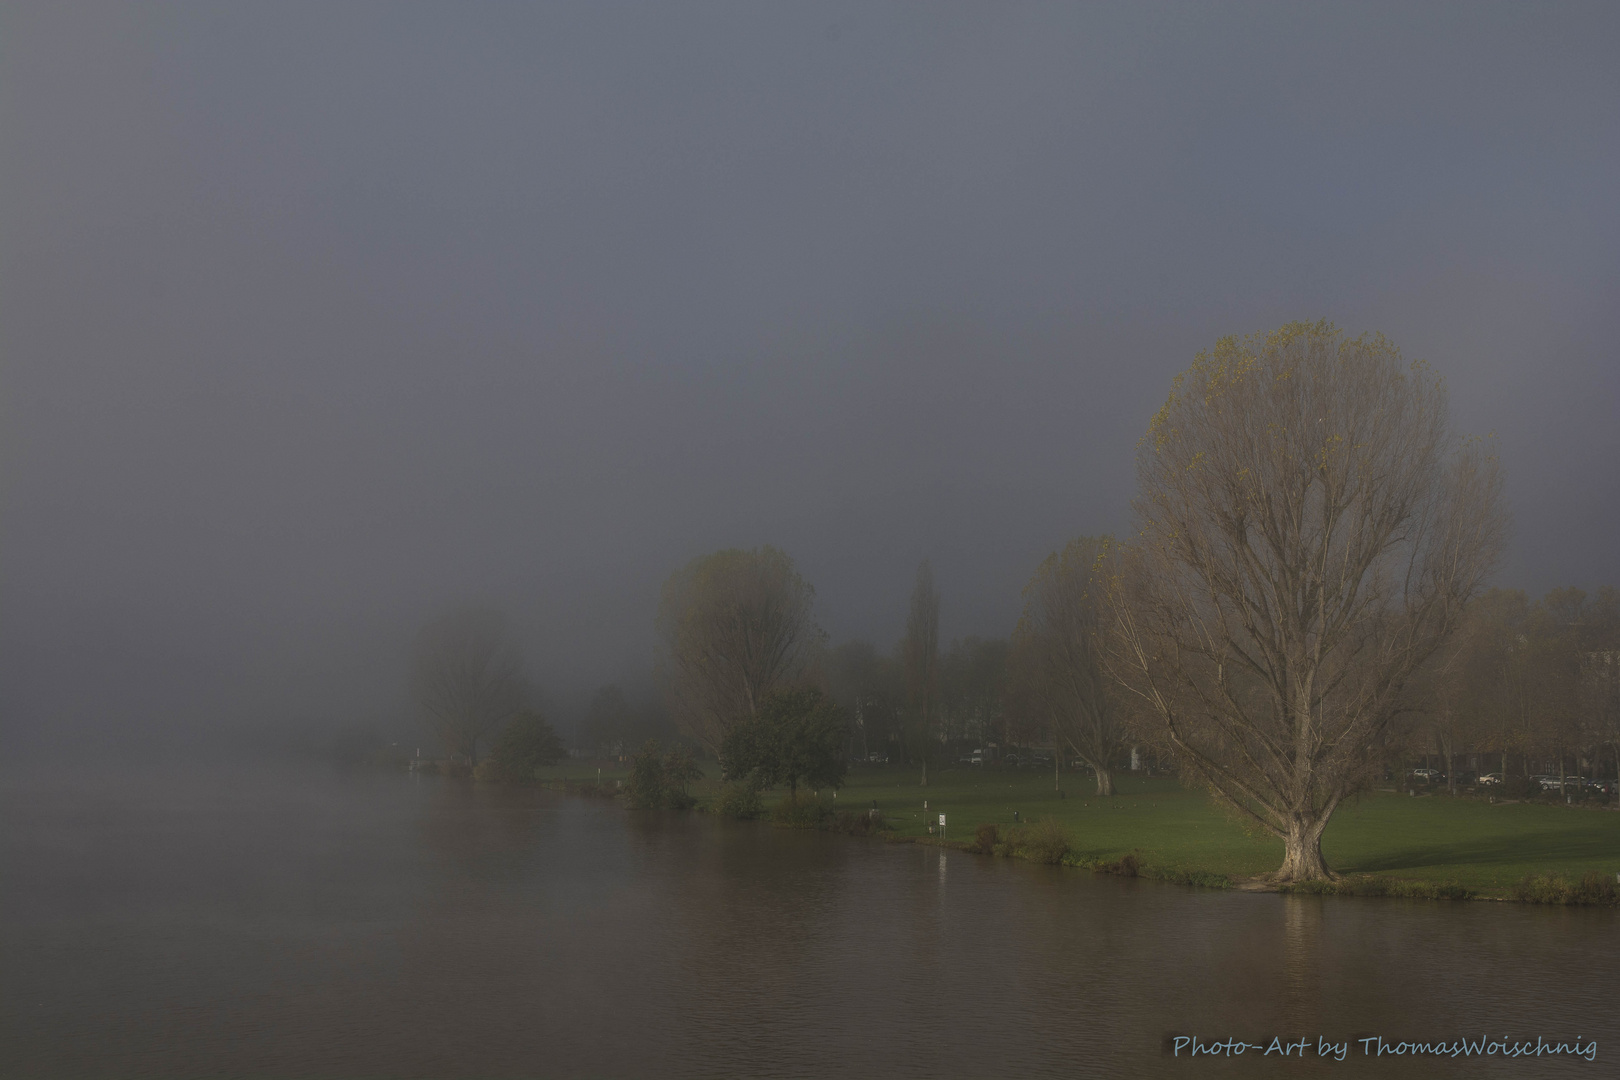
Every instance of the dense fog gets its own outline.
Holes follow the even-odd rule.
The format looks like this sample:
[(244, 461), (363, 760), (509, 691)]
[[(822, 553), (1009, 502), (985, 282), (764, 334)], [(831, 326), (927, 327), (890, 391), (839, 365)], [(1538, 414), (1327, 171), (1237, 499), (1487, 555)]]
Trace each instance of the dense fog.
[(1218, 338), (1311, 318), (1382, 333), (1445, 377), (1456, 432), (1496, 435), (1515, 529), (1495, 584), (1529, 591), (1620, 584), (1620, 66), (1613, 61), (1620, 14), (1610, 5), (1343, 8), (1166, 6), (332, 5), (99, 7), (47, 3), (6, 6), (0, 72), (0, 730), (9, 748), (90, 751), (277, 744), (363, 721), (414, 733), (405, 659), (417, 628), (446, 607), (479, 603), (511, 617), (534, 699), (568, 731), (604, 682), (654, 702), (659, 588), (691, 558), (725, 547), (780, 547), (815, 590), (815, 618), (832, 640), (897, 641), (919, 561), (932, 562), (942, 640), (1008, 634), (1035, 566), (1072, 537), (1127, 529), (1135, 447), (1177, 373)]

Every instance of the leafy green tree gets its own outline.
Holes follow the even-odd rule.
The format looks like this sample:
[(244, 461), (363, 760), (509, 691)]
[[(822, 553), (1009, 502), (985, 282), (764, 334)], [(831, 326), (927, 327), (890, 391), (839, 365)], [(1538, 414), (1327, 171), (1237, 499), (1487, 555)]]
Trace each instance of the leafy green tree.
[(492, 758), (510, 778), (522, 783), (532, 782), (535, 777), (535, 770), (543, 766), (554, 764), (564, 756), (565, 749), (560, 738), (545, 717), (536, 710), (528, 709), (522, 711), (502, 730), (493, 747)]
[(689, 785), (702, 778), (703, 772), (690, 747), (677, 744), (665, 753), (663, 763), (665, 794), (665, 804), (673, 808), (683, 808), (691, 805), (693, 801), (688, 792)]
[(625, 783), (625, 793), (628, 804), (637, 809), (661, 809), (664, 804), (665, 789), (662, 747), (655, 741), (650, 741), (632, 758), (630, 774)]
[(688, 792), (688, 785), (702, 776), (702, 771), (688, 747), (677, 745), (666, 750), (655, 740), (649, 740), (632, 760), (631, 774), (626, 783), (626, 797), (631, 806), (638, 809), (686, 809), (694, 802)]
[(849, 730), (844, 710), (815, 687), (773, 692), (762, 701), (758, 716), (735, 724), (721, 745), (721, 762), (726, 775), (733, 780), (750, 780), (762, 787), (789, 786), (790, 795), (795, 798), (800, 783), (816, 789), (841, 787), (847, 770), (846, 745)]

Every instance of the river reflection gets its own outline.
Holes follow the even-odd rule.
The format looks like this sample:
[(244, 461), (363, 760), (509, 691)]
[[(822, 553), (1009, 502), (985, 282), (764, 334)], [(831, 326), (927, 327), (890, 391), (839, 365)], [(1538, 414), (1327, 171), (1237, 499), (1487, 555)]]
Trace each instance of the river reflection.
[(1316, 952), (1322, 932), (1322, 916), (1321, 899), (1289, 896), (1281, 898), (1284, 937), (1286, 988), (1284, 999), (1284, 1015), (1286, 1028), (1291, 1031), (1322, 1030), (1323, 1019), (1320, 1006), (1320, 974)]
[[(685, 816), (630, 813), (611, 803), (399, 777), (267, 769), (173, 775), (9, 773), (5, 778), (0, 1073), (6, 1076), (863, 1076), (1612, 1075), (1620, 1023), (1602, 972), (1613, 968), (1615, 913), (1505, 905), (1297, 898), (1202, 891), (942, 851)], [(1599, 1040), (1599, 1061), (1364, 1060), (1358, 1043), (1341, 1064), (1316, 1059), (1317, 1038), (1451, 1039), (1482, 1034)], [(1309, 1039), (1308, 1059), (1187, 1060), (1168, 1056), (1175, 1034), (1256, 1042)]]

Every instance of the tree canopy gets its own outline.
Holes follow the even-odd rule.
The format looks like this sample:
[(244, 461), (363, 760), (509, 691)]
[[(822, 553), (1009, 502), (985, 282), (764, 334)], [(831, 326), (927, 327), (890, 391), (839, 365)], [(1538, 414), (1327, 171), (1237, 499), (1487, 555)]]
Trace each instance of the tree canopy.
[(695, 801), (688, 792), (688, 786), (702, 776), (702, 770), (688, 746), (677, 744), (666, 749), (656, 740), (649, 740), (632, 759), (631, 772), (624, 789), (630, 806), (639, 809), (688, 809)]
[(521, 711), (502, 729), (492, 749), (492, 757), (505, 773), (514, 780), (525, 783), (534, 781), (536, 768), (557, 763), (567, 753), (561, 740), (547, 719), (536, 710), (527, 709)]
[(846, 774), (849, 730), (845, 710), (815, 687), (776, 691), (764, 698), (757, 715), (733, 726), (722, 743), (720, 761), (728, 778), (753, 782), (764, 788), (786, 784), (794, 796), (801, 783), (815, 789), (841, 787)]

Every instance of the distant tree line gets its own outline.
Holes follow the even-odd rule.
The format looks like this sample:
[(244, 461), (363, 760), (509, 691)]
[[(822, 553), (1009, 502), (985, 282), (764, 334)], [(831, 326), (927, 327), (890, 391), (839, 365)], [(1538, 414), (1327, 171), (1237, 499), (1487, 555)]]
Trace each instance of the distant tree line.
[(1563, 788), (1569, 775), (1615, 774), (1620, 765), (1620, 590), (1605, 586), (1590, 595), (1577, 588), (1556, 588), (1534, 603), (1521, 590), (1491, 589), (1467, 607), (1457, 633), (1436, 657), (1421, 683), (1402, 750), (1441, 758), (1449, 786), (1456, 787), (1458, 759), (1465, 756), (1506, 776), (1542, 771), (1560, 777)]
[[(666, 672), (679, 729), (725, 761), (758, 735), (765, 702), (811, 688), (838, 710), (843, 759), (914, 765), (921, 785), (928, 784), (929, 768), (954, 763), (956, 755), (1040, 743), (1056, 747), (1055, 770), (1066, 758), (1086, 763), (1097, 773), (1099, 792), (1112, 792), (1111, 774), (1129, 749), (1129, 730), (1102, 668), (1099, 613), (1103, 592), (1095, 557), (1106, 542), (1082, 538), (1041, 566), (1026, 593), (1026, 612), (1013, 639), (970, 637), (939, 645), (940, 599), (929, 562), (920, 564), (909, 603), (904, 636), (888, 652), (859, 638), (831, 647), (813, 619), (813, 589), (799, 576), (788, 556), (773, 548), (721, 552), (694, 561), (666, 585), (659, 621), (671, 662)], [(613, 695), (604, 687), (591, 710)]]

